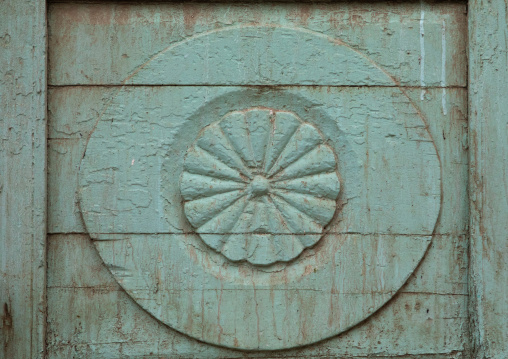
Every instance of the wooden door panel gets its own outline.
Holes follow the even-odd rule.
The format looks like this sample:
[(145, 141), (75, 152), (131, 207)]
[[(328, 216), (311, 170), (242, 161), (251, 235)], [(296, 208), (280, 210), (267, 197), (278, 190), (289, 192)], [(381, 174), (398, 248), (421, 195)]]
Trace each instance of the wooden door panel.
[[(55, 358), (68, 355), (106, 357), (154, 355), (212, 357), (236, 357), (239, 352), (205, 344), (164, 326), (135, 304), (108, 273), (87, 235), (78, 203), (78, 172), (85, 148), (101, 114), (129, 112), (133, 117), (143, 108), (162, 109), (176, 117), (191, 117), (194, 109), (179, 104), (190, 100), (205, 103), (222, 92), (229, 93), (232, 85), (293, 85), (278, 87), (278, 91), (298, 91), (330, 108), (337, 104), (346, 110), (355, 99), (363, 106), (369, 102), (361, 99), (388, 96), (399, 83), (410, 107), (426, 120), (440, 160), (442, 195), (439, 218), (424, 260), (393, 300), (361, 324), (340, 335), (306, 348), (279, 352), (283, 357), (337, 355), (363, 356), (368, 355), (422, 355), (432, 357), (457, 357), (466, 349), (467, 337), (466, 241), (467, 205), (467, 138), (465, 72), (465, 35), (459, 31), (465, 24), (464, 5), (401, 4), (387, 10), (387, 4), (367, 8), (353, 4), (317, 5), (177, 5), (52, 4), (50, 11), (50, 47), (49, 230), (50, 234), (48, 300), (50, 352)], [(333, 65), (317, 77), (298, 68), (304, 65), (259, 60), (258, 67), (249, 74), (229, 72), (215, 63), (212, 75), (193, 67), (195, 60), (189, 59), (189, 69), (158, 84), (159, 78), (132, 71), (169, 45), (170, 58), (185, 58), (186, 52), (172, 52), (171, 44), (206, 30), (224, 40), (220, 27), (241, 28), (275, 24), (304, 29), (301, 34), (323, 34), (325, 41), (335, 36), (349, 43), (351, 51), (366, 54), (352, 71), (376, 62), (395, 78), (396, 83), (370, 77), (335, 77)], [(138, 301), (158, 290), (158, 284), (148, 284), (149, 293), (141, 294), (139, 285), (128, 286), (136, 279), (134, 272), (112, 266), (119, 257), (122, 264), (139, 255), (135, 238), (121, 251), (122, 245), (113, 243), (119, 232), (126, 234), (140, 233), (148, 238), (150, 233), (175, 231), (159, 225), (157, 208), (146, 203), (135, 216), (101, 224), (104, 217), (91, 221), (99, 224), (92, 237), (106, 241), (96, 244), (116, 277)], [(119, 83), (133, 73), (131, 90), (136, 96), (118, 103)], [(370, 226), (360, 225), (351, 229), (354, 241), (367, 241), (371, 232)], [(386, 230), (404, 234), (411, 222), (401, 221)], [(157, 56), (143, 68), (153, 66), (152, 75), (166, 71), (156, 63), (164, 56)], [(273, 35), (291, 39), (297, 47), (299, 38), (284, 30)], [(220, 60), (220, 51), (204, 56), (198, 51), (193, 56)], [(199, 323), (191, 329), (176, 328), (198, 338)], [(232, 41), (211, 41), (213, 50)], [(148, 95), (140, 107), (136, 103), (140, 92)], [(103, 228), (113, 228), (114, 237), (103, 236)], [(302, 53), (306, 64), (312, 61), (312, 53)], [(100, 280), (80, 272), (99, 272)], [(259, 57), (267, 51), (264, 43), (260, 43)], [(266, 357), (274, 355), (261, 352), (248, 355)], [(402, 254), (398, 268), (408, 265)], [(81, 46), (92, 47), (93, 51), (77, 51)], [(389, 48), (403, 49), (394, 57)], [(376, 222), (377, 231), (383, 233), (382, 224)], [(282, 97), (279, 106), (289, 105)], [(110, 146), (115, 147), (114, 130)], [(368, 234), (363, 240), (353, 236)], [(360, 194), (373, 187), (371, 182)], [(238, 47), (230, 56), (241, 53)], [(188, 304), (199, 300), (189, 297)], [(275, 71), (279, 76), (265, 76)], [(397, 261), (395, 251), (390, 261)], [(151, 266), (148, 256), (143, 262)], [(201, 328), (212, 332), (218, 328)], [(146, 172), (148, 178), (158, 175)], [(361, 218), (360, 211), (351, 214)], [(307, 85), (320, 85), (314, 90)]]
[[(302, 28), (337, 37), (364, 53), (398, 79), (401, 85), (432, 87), (438, 86), (463, 87), (467, 84), (467, 63), (457, 60), (465, 57), (467, 48), (466, 9), (464, 4), (429, 4), (409, 3), (390, 6), (383, 3), (364, 5), (352, 3), (332, 4), (234, 4), (230, 3), (222, 4), (118, 4), (108, 3), (98, 4), (51, 4), (49, 10), (50, 34), (49, 55), (52, 67), (49, 76), (49, 83), (53, 85), (120, 84), (133, 70), (170, 45), (193, 35), (230, 26), (249, 24), (263, 25), (272, 24)], [(424, 68), (422, 77), (421, 56), (423, 60)], [(423, 32), (420, 24), (423, 18)]]
[[(60, 358), (71, 357), (145, 357), (151, 353), (155, 356), (208, 358), (213, 357), (237, 358), (242, 353), (205, 344), (168, 328), (142, 310), (118, 285), (103, 264), (90, 240), (84, 235), (51, 235), (48, 262), (52, 275), (48, 284), (48, 337), (50, 357)], [(451, 289), (450, 281), (458, 279), (466, 282), (465, 266), (467, 262), (464, 238), (439, 237), (433, 242), (426, 259), (394, 300), (365, 323), (339, 336), (304, 349), (290, 350), (277, 353), (281, 357), (305, 357), (344, 356), (361, 357), (367, 355), (374, 355), (383, 357), (400, 356), (407, 358), (448, 358), (459, 357), (464, 347), (464, 324), (467, 320), (467, 296), (464, 290)], [(435, 275), (436, 266), (425, 262), (444, 263), (453, 253), (457, 268), (439, 268), (439, 276)], [(273, 357), (274, 353), (257, 354), (250, 352), (248, 357)], [(428, 278), (434, 279), (430, 284)]]

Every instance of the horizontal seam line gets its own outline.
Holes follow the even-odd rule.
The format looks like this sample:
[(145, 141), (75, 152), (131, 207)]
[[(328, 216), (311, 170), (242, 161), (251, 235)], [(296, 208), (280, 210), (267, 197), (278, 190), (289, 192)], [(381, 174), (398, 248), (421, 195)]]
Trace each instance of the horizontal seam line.
[[(467, 297), (470, 295), (466, 293), (454, 293), (432, 292), (425, 291), (421, 292), (415, 291), (407, 291), (402, 289), (397, 291), (388, 291), (384, 292), (380, 291), (366, 292), (345, 292), (331, 293), (338, 295), (358, 295), (375, 294), (386, 295), (403, 294), (412, 296), (417, 295), (456, 296)], [(98, 291), (121, 292), (127, 292), (116, 283), (109, 285), (84, 286), (48, 285), (48, 289), (79, 290), (83, 289), (85, 290), (89, 289)], [(247, 291), (251, 290), (254, 291), (252, 287), (250, 288), (223, 288), (183, 289), (177, 289), (165, 290), (165, 292), (194, 292), (209, 291), (213, 292), (220, 291), (228, 291), (232, 292), (239, 291)], [(290, 291), (313, 292), (319, 292), (328, 293), (331, 291), (312, 288), (296, 288), (292, 289), (260, 288), (256, 287), (256, 291), (276, 291), (285, 292)], [(151, 288), (146, 288), (144, 289), (136, 289), (137, 292), (142, 293), (143, 291), (152, 292)]]
[(266, 233), (244, 232), (227, 232), (223, 233), (203, 232), (135, 232), (131, 233), (119, 232), (94, 232), (90, 233), (82, 232), (52, 232), (54, 233), (47, 233), (51, 235), (72, 234), (83, 234), (88, 235), (92, 234), (97, 235), (117, 235), (121, 236), (136, 235), (232, 235), (236, 234), (279, 235), (316, 235), (339, 234), (369, 235), (394, 236), (436, 236), (449, 235), (454, 233), (436, 234), (428, 233), (430, 234), (414, 233), (373, 233), (351, 232), (317, 232), (295, 233)]
[(460, 85), (450, 86), (423, 86), (385, 85), (320, 85), (298, 84), (240, 84), (236, 85), (226, 84), (50, 84), (47, 88), (76, 87), (109, 87), (113, 88), (124, 87), (217, 87), (246, 88), (256, 88), (260, 87), (265, 88), (290, 87), (317, 87), (328, 88), (332, 87), (341, 88), (394, 88), (417, 89), (466, 89), (469, 87)]

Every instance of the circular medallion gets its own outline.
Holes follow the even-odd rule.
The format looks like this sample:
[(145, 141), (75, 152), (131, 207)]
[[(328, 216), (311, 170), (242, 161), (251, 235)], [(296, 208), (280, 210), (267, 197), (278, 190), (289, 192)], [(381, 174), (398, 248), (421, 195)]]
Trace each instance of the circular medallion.
[(87, 144), (79, 171), (79, 203), (85, 225), (102, 259), (120, 285), (143, 308), (169, 327), (208, 343), (246, 350), (274, 350), (310, 344), (343, 332), (360, 323), (388, 302), (406, 282), (426, 253), (440, 212), (441, 188), (440, 161), (425, 118), (393, 80), (369, 58), (339, 40), (307, 30), (274, 26), (233, 26), (196, 35), (168, 47), (136, 70), (107, 106)]
[(224, 118), (204, 128), (185, 156), (180, 186), (186, 217), (206, 244), (232, 261), (244, 260), (255, 265), (268, 265), (280, 261), (286, 262), (298, 256), (305, 248), (313, 246), (320, 238), (324, 229), (335, 213), (337, 196), (340, 188), (335, 155), (315, 126), (304, 122), (294, 113), (266, 108), (251, 108), (246, 110), (230, 112)]

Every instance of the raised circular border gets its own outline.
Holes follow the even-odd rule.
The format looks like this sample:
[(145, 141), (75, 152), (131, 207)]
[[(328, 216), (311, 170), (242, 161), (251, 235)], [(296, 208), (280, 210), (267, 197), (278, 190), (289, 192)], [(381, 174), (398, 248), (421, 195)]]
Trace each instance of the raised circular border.
[[(220, 331), (212, 330), (210, 335), (204, 336), (202, 331), (201, 337), (194, 327), (189, 327), (180, 320), (178, 316), (172, 319), (162, 312), (161, 300), (145, 300), (141, 298), (146, 292), (141, 291), (138, 282), (134, 282), (130, 280), (126, 281), (124, 276), (126, 268), (118, 265), (119, 261), (127, 265), (132, 258), (126, 258), (126, 250), (133, 251), (133, 247), (147, 251), (146, 255), (142, 253), (141, 258), (153, 258), (152, 248), (146, 248), (148, 242), (143, 242), (141, 246), (134, 237), (144, 236), (143, 234), (123, 233), (119, 233), (116, 231), (103, 232), (94, 227), (93, 222), (96, 217), (93, 216), (94, 209), (89, 206), (90, 202), (87, 196), (88, 177), (84, 173), (88, 171), (87, 166), (93, 153), (89, 153), (92, 148), (87, 148), (87, 154), (82, 165), (80, 176), (80, 205), (85, 219), (85, 223), (92, 237), (97, 240), (96, 245), (101, 255), (113, 274), (117, 280), (138, 303), (156, 317), (172, 327), (203, 341), (234, 348), (245, 349), (272, 350), (292, 347), (312, 343), (337, 334), (346, 330), (362, 321), (386, 303), (404, 283), (422, 258), (430, 241), (433, 230), (426, 233), (422, 233), (421, 240), (421, 244), (412, 256), (412, 259), (406, 258), (397, 258), (399, 269), (407, 274), (399, 278), (396, 283), (393, 283), (393, 289), (389, 289), (380, 292), (377, 298), (371, 293), (370, 298), (363, 307), (362, 314), (346, 321), (350, 324), (345, 324), (340, 327), (334, 327), (334, 321), (344, 316), (337, 317), (333, 315), (334, 311), (333, 308), (340, 303), (345, 303), (344, 297), (348, 293), (343, 293), (337, 287), (337, 283), (331, 283), (330, 291), (331, 295), (329, 301), (332, 312), (327, 327), (315, 322), (311, 324), (318, 325), (314, 329), (323, 333), (319, 335), (310, 335), (308, 331), (305, 335), (296, 336), (280, 341), (270, 341), (271, 335), (265, 337), (261, 337), (259, 331), (259, 323), (260, 317), (256, 310), (256, 316), (258, 319), (258, 328), (257, 339), (252, 342), (238, 343), (238, 337), (231, 338), (224, 333), (224, 323), (217, 322), (216, 324)], [(227, 290), (225, 281), (231, 280), (232, 286), (237, 285), (244, 286), (250, 284), (251, 288), (236, 293), (248, 294), (250, 298), (256, 298), (256, 293), (263, 285), (267, 285), (271, 288), (274, 286), (280, 286), (287, 291), (289, 281), (293, 286), (300, 285), (306, 281), (306, 285), (309, 285), (308, 277), (327, 271), (332, 275), (332, 280), (337, 277), (337, 270), (341, 268), (341, 263), (335, 262), (341, 258), (343, 247), (350, 244), (351, 238), (355, 235), (348, 233), (342, 233), (335, 228), (333, 235), (336, 238), (330, 239), (332, 235), (327, 235), (328, 241), (323, 240), (323, 245), (330, 245), (331, 252), (319, 250), (321, 249), (316, 247), (316, 252), (311, 252), (306, 256), (301, 256), (294, 264), (286, 269), (272, 268), (255, 273), (247, 267), (237, 266), (230, 268), (226, 268), (218, 262), (210, 261), (209, 254), (199, 250), (199, 246), (195, 246), (192, 242), (193, 234), (184, 231), (182, 241), (175, 241), (183, 254), (185, 251), (191, 258), (194, 265), (190, 265), (189, 268), (195, 267), (199, 263), (203, 270), (209, 270), (218, 281), (219, 286), (220, 290)], [(387, 245), (385, 249), (394, 250), (406, 249), (410, 253), (411, 248), (415, 246), (403, 241), (399, 242), (394, 238), (396, 243), (391, 245)], [(146, 270), (135, 264), (136, 261), (130, 263), (132, 274), (147, 281)], [(427, 141), (431, 138), (426, 129), (425, 121), (418, 112), (418, 115), (423, 122), (422, 128), (425, 133), (412, 133), (412, 136), (419, 137)], [(263, 94), (269, 97), (271, 96), (270, 91), (245, 89), (239, 92), (245, 95), (244, 91), (248, 91), (252, 94)], [(108, 245), (110, 241), (101, 241), (107, 239), (123, 239), (115, 249)], [(161, 249), (161, 244), (159, 240), (155, 245), (160, 257), (166, 254), (167, 249)], [(167, 175), (168, 173), (167, 163), (161, 167), (161, 171)], [(298, 322), (298, 320), (292, 322), (288, 330), (293, 330)], [(305, 260), (313, 262), (316, 266), (303, 265)], [(224, 276), (223, 273), (229, 269), (231, 269), (232, 276)], [(403, 92), (395, 87), (393, 91), (405, 97)], [(281, 280), (277, 280), (273, 281), (273, 275), (277, 276), (282, 273)], [(343, 43), (338, 41), (329, 41), (336, 45), (345, 46)], [(380, 236), (377, 246), (383, 247), (383, 241)], [(293, 272), (301, 273), (295, 276), (288, 277), (288, 273)], [(203, 329), (203, 324), (209, 328), (210, 323), (206, 324), (203, 322), (197, 327)], [(168, 207), (163, 208), (166, 214), (172, 214), (172, 210), (168, 211)], [(396, 238), (397, 234), (384, 234), (380, 233), (377, 235), (387, 235)], [(175, 135), (174, 143), (178, 143), (181, 138)], [(199, 116), (193, 114), (189, 119), (193, 119), (197, 120)], [(437, 206), (435, 215), (437, 220), (439, 212), (439, 206)], [(185, 299), (187, 303), (192, 302), (192, 298), (186, 297)], [(160, 289), (161, 283), (157, 281), (157, 293)], [(312, 260), (318, 256), (322, 260), (314, 261)], [(367, 299), (368, 294), (362, 294), (362, 298)], [(195, 113), (197, 114), (204, 109), (202, 107)], [(213, 100), (208, 103), (206, 107), (209, 108)], [(333, 127), (341, 133), (336, 124)], [(327, 256), (325, 255), (333, 252), (334, 256)], [(248, 325), (243, 319), (241, 325)], [(308, 34), (312, 32), (306, 30), (302, 32)], [(343, 198), (343, 203), (347, 202), (348, 198)], [(314, 34), (322, 38), (323, 34)], [(342, 223), (337, 217), (336, 219), (340, 225)], [(253, 334), (246, 334), (246, 339)], [(294, 29), (289, 30), (298, 32), (300, 30)], [(318, 253), (325, 254), (322, 258)], [(310, 109), (312, 109), (315, 104), (311, 104)], [(218, 310), (220, 315), (220, 300)], [(357, 300), (349, 301), (354, 304)], [(145, 65), (143, 65), (138, 71), (143, 69)], [(190, 42), (187, 39), (183, 44)], [(151, 253), (150, 257), (145, 256), (149, 253)], [(435, 199), (439, 202), (438, 198), (434, 195)], [(305, 325), (310, 325), (307, 320)], [(175, 48), (174, 44), (169, 48)], [(439, 159), (436, 152), (436, 160)], [(170, 164), (169, 171), (173, 167)], [(347, 308), (341, 308), (340, 312)], [(198, 37), (207, 36), (202, 34)], [(409, 247), (403, 248), (405, 244)], [(292, 97), (299, 97), (293, 94)], [(347, 271), (349, 268), (342, 268)], [(221, 300), (224, 299), (221, 293)], [(318, 263), (322, 263), (321, 268)], [(328, 266), (332, 262), (332, 267)], [(214, 269), (218, 272), (214, 274)], [(258, 291), (258, 301), (260, 295)], [(438, 183), (441, 180), (437, 178)], [(257, 301), (255, 307), (258, 307)], [(377, 285), (374, 281), (373, 285)]]

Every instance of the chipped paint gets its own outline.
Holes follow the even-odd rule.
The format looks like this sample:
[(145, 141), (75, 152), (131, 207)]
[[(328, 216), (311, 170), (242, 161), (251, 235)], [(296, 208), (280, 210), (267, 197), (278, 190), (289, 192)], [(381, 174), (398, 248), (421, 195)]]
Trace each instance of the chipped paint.
[[(322, 33), (331, 38), (340, 34), (342, 40), (334, 42), (336, 46), (348, 45), (398, 79), (389, 86), (407, 85), (396, 105), (404, 109), (405, 116), (389, 115), (394, 119), (405, 119), (400, 131), (388, 131), (381, 141), (397, 146), (400, 136), (409, 136), (416, 146), (426, 146), (427, 139), (419, 142), (419, 128), (407, 118), (420, 115), (432, 120), (426, 125), (442, 156), (443, 176), (443, 198), (441, 216), (425, 259), (393, 300), (361, 324), (338, 337), (297, 350), (289, 350), (276, 354), (282, 357), (360, 356), (379, 355), (391, 356), (446, 355), (460, 357), (467, 346), (465, 334), (466, 272), (465, 240), (464, 173), (467, 167), (460, 116), (465, 113), (464, 62), (442, 57), (442, 52), (428, 50), (442, 48), (441, 23), (445, 16), (450, 50), (444, 56), (464, 54), (463, 33), (456, 29), (463, 25), (463, 6), (435, 4), (425, 10), (425, 64), (422, 77), (418, 36), (421, 4), (397, 4), (396, 11), (386, 12), (383, 4), (374, 4), (367, 9), (358, 4), (313, 4), (300, 11), (297, 4), (249, 5), (192, 4), (193, 8), (181, 10), (180, 4), (163, 4), (123, 5), (121, 23), (141, 27), (136, 19), (151, 19), (155, 13), (160, 15), (157, 31), (148, 31), (138, 39), (118, 26), (117, 16), (111, 16), (108, 24), (95, 24), (90, 30), (84, 16), (80, 21), (62, 26), (68, 20), (54, 15), (69, 4), (52, 4), (52, 73), (54, 98), (67, 98), (68, 106), (52, 106), (56, 112), (49, 128), (69, 133), (67, 141), (50, 140), (53, 147), (50, 177), (62, 185), (50, 189), (58, 203), (51, 207), (53, 231), (84, 233), (72, 210), (65, 212), (76, 201), (58, 201), (61, 196), (74, 197), (78, 167), (84, 146), (78, 134), (86, 136), (91, 111), (101, 113), (102, 98), (114, 98), (108, 89), (97, 84), (118, 85), (151, 54), (159, 53), (171, 43), (228, 26), (282, 24), (284, 28), (305, 27), (307, 34)], [(141, 192), (121, 192), (117, 223), (128, 227), (124, 234), (114, 233), (95, 243), (104, 257), (111, 255), (111, 269), (124, 286), (135, 286), (132, 296), (147, 294), (143, 306), (162, 316), (162, 297), (153, 300), (152, 295), (160, 295), (169, 282), (173, 287), (165, 293), (174, 299), (177, 292), (188, 285), (185, 299), (177, 302), (180, 310), (176, 315), (191, 335), (206, 341), (213, 335), (221, 346), (244, 347), (241, 324), (232, 335), (228, 323), (238, 309), (238, 317), (253, 315), (254, 321), (248, 336), (258, 343), (266, 340), (265, 319), (278, 337), (290, 330), (280, 326), (278, 314), (269, 315), (270, 306), (290, 307), (293, 302), (301, 314), (290, 324), (299, 329), (299, 340), (312, 340), (314, 321), (309, 303), (323, 295), (322, 272), (333, 266), (333, 277), (323, 310), (314, 311), (314, 317), (326, 316), (325, 326), (333, 326), (341, 317), (349, 315), (339, 297), (354, 281), (343, 273), (343, 264), (355, 256), (354, 251), (344, 251), (344, 257), (327, 255), (349, 246), (362, 246), (357, 259), (361, 263), (358, 293), (371, 293), (369, 276), (379, 274), (377, 293), (382, 293), (408, 270), (407, 235), (402, 237), (392, 258), (387, 233), (374, 239), (362, 234), (348, 239), (345, 232), (336, 229), (297, 259), (301, 264), (288, 271), (280, 264), (254, 272), (249, 265), (232, 265), (219, 253), (212, 253), (183, 221), (167, 229), (167, 211), (181, 204), (181, 198), (157, 196), (171, 184), (166, 163), (158, 155), (153, 163), (139, 151), (124, 158), (127, 166), (135, 155), (135, 167), (145, 166), (144, 177), (132, 175), (136, 187), (150, 190), (151, 201), (148, 208), (137, 198)], [(239, 63), (214, 73), (214, 46), (211, 38), (204, 43), (208, 62), (200, 83), (186, 73), (180, 77), (186, 81), (168, 86), (144, 86), (144, 95), (134, 83), (124, 88), (133, 95), (123, 103), (115, 97), (104, 113), (118, 121), (123, 110), (150, 119), (162, 115), (164, 120), (150, 122), (151, 132), (141, 142), (150, 145), (150, 136), (162, 130), (168, 135), (160, 141), (165, 144), (180, 139), (191, 142), (198, 134), (180, 136), (180, 131), (195, 121), (204, 126), (207, 122), (197, 118), (190, 122), (168, 119), (192, 117), (192, 111), (182, 110), (181, 103), (191, 106), (211, 103), (210, 110), (216, 120), (225, 114), (220, 111), (239, 101), (246, 108), (253, 105), (239, 95), (248, 88), (248, 99), (257, 96), (279, 107), (302, 104), (297, 110), (306, 121), (320, 111), (337, 111), (332, 115), (342, 123), (351, 123), (346, 132), (354, 149), (338, 153), (339, 160), (349, 164), (362, 163), (350, 155), (365, 152), (359, 148), (377, 145), (376, 136), (384, 131), (381, 120), (388, 112), (379, 101), (391, 92), (381, 83), (366, 89), (345, 81), (322, 87), (332, 76), (312, 83), (312, 76), (291, 78), (284, 84), (280, 77), (269, 86), (261, 86), (262, 81), (273, 80), (272, 72), (266, 70), (259, 83), (251, 83), (251, 69)], [(132, 302), (122, 288), (114, 282), (87, 238), (76, 234), (52, 235), (52, 284), (50, 289), (51, 355), (69, 350), (81, 357), (96, 357), (101, 353), (117, 357), (126, 349), (135, 356), (152, 355), (179, 357), (238, 357), (241, 353), (195, 341), (161, 324)], [(108, 45), (110, 52), (96, 58), (73, 60), (74, 52), (64, 48), (74, 46), (70, 29), (94, 38), (98, 45), (106, 39), (113, 39), (118, 49)], [(373, 173), (390, 164), (395, 154), (387, 154), (379, 147), (369, 150), (369, 179), (379, 179)], [(82, 269), (60, 278), (66, 258), (78, 258)], [(141, 220), (123, 221), (123, 214), (153, 208), (152, 214)], [(90, 6), (109, 12), (112, 4), (72, 4), (74, 13), (85, 12)], [(149, 265), (137, 275), (131, 260), (143, 257), (146, 264), (153, 258), (156, 267)], [(340, 206), (353, 209), (358, 203), (355, 196), (339, 197)], [(255, 300), (230, 286), (247, 286), (255, 286)], [(228, 81), (229, 69), (247, 79), (239, 86)], [(321, 285), (297, 293), (294, 282), (315, 283)], [(100, 280), (87, 274), (90, 265), (101, 270)], [(288, 68), (311, 62), (294, 56)], [(353, 233), (352, 218), (336, 217)], [(402, 43), (407, 45), (397, 58), (385, 49), (397, 49)], [(119, 174), (109, 171), (102, 181), (119, 180)], [(193, 53), (183, 51), (184, 63), (193, 64)], [(362, 108), (370, 124), (356, 123)], [(180, 26), (180, 11), (187, 11), (187, 25)], [(423, 77), (426, 101), (418, 102)], [(250, 351), (248, 356), (266, 357), (274, 354)], [(91, 316), (100, 317), (103, 324), (98, 327), (92, 324)], [(77, 115), (66, 115), (63, 107), (75, 108)], [(125, 205), (132, 194), (137, 210)], [(381, 222), (373, 226), (372, 234), (382, 232)], [(149, 229), (146, 233), (132, 234), (132, 228)], [(372, 314), (377, 306), (366, 305), (366, 313)], [(302, 49), (302, 40), (298, 39), (292, 49)], [(297, 101), (282, 95), (289, 93), (300, 96)], [(134, 109), (144, 105), (150, 116)], [(304, 101), (319, 102), (321, 106), (306, 106)], [(167, 276), (173, 269), (178, 275), (169, 281)], [(447, 116), (443, 112), (443, 92), (446, 100)], [(385, 272), (395, 264), (395, 275)], [(128, 143), (122, 134), (116, 143)], [(209, 273), (209, 280), (201, 280), (202, 273)], [(202, 89), (196, 84), (215, 85)], [(137, 116), (131, 123), (143, 123)], [(85, 64), (79, 69), (74, 68), (76, 63)], [(360, 211), (352, 217), (363, 218)], [(155, 246), (149, 254), (146, 246)], [(222, 95), (223, 102), (213, 102)], [(154, 223), (154, 230), (144, 226)], [(408, 101), (419, 105), (417, 110)]]
[(422, 87), (421, 91), (420, 100), (424, 100), (425, 91), (424, 86), (425, 88), (425, 49), (424, 26), (424, 22), (425, 12), (423, 8), (423, 0), (421, 3), (420, 17), (419, 26), (420, 31), (419, 35), (420, 43), (420, 86)]
[(445, 20), (443, 20), (442, 25), (442, 31), (441, 35), (442, 41), (441, 46), (442, 58), (441, 77), (441, 81), (440, 85), (442, 88), (442, 109), (443, 115), (447, 115), (446, 91), (446, 49), (447, 51), (446, 44), (446, 24)]
[[(127, 82), (171, 86), (125, 86), (116, 94), (95, 127), (80, 165), (78, 198), (86, 227), (113, 275), (135, 301), (162, 322), (193, 337), (212, 344), (249, 350), (274, 350), (310, 344), (343, 332), (374, 313), (399, 290), (423, 257), (431, 241), (441, 207), (441, 164), (425, 120), (406, 93), (395, 86), (393, 79), (365, 54), (339, 39), (335, 40), (316, 32), (285, 27), (247, 25), (206, 32), (172, 45), (141, 66)], [(160, 256), (169, 265), (161, 273), (165, 281), (142, 269)], [(314, 68), (301, 65), (285, 52), (271, 50), (282, 44), (297, 46), (301, 63), (313, 62)], [(257, 64), (244, 73), (231, 71), (240, 57), (243, 64)], [(137, 156), (139, 165), (126, 168), (121, 156)], [(162, 157), (163, 184), (158, 192), (158, 159)], [(157, 203), (164, 202), (164, 220), (160, 228)], [(315, 86), (273, 86), (295, 82), (315, 82)], [(194, 60), (188, 63), (175, 63), (184, 53)], [(193, 277), (183, 281), (180, 273), (193, 273)], [(220, 290), (221, 297), (211, 297), (206, 293)], [(284, 305), (270, 305), (270, 295)], [(243, 86), (250, 82), (256, 85), (267, 82), (272, 86)], [(113, 183), (103, 180), (113, 171)], [(226, 47), (234, 56), (221, 56)], [(306, 273), (308, 262), (317, 270)], [(192, 248), (194, 256), (187, 255), (187, 248)], [(358, 270), (362, 263), (366, 266), (362, 274)], [(116, 140), (113, 146), (109, 140), (113, 134)], [(240, 51), (246, 46), (256, 50)]]

